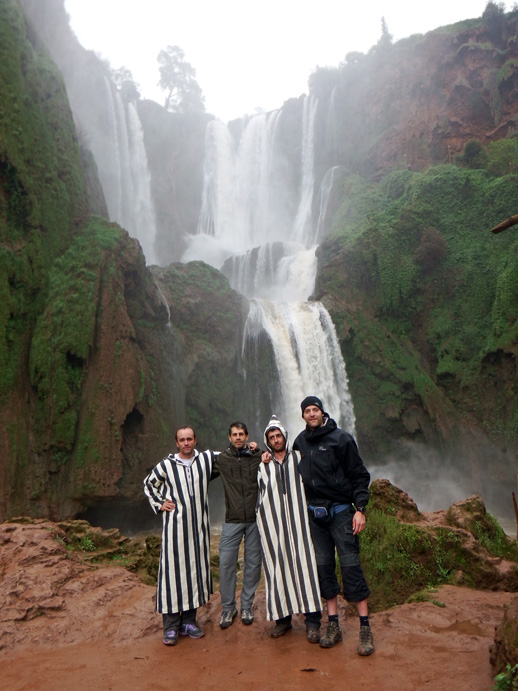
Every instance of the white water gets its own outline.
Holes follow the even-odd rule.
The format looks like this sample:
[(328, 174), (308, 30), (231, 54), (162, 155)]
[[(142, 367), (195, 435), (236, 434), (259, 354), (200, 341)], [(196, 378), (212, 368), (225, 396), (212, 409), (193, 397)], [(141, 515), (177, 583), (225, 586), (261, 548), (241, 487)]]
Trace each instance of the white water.
[[(249, 120), (238, 143), (234, 141), (227, 127), (219, 121), (210, 122), (207, 129), (203, 200), (197, 235), (189, 238), (183, 260), (202, 259), (225, 272), (233, 288), (252, 299), (244, 331), (243, 362), (247, 384), (251, 381), (264, 388), (265, 396), (255, 396), (255, 400), (263, 400), (270, 394), (269, 410), (254, 410), (253, 414), (261, 428), (273, 413), (279, 416), (293, 439), (303, 426), (300, 408), (300, 401), (309, 394), (321, 397), (327, 411), (340, 425), (354, 434), (355, 419), (344, 365), (334, 327), (328, 313), (319, 302), (305, 302), (313, 292), (317, 265), (315, 253), (317, 235), (321, 232), (334, 179), (332, 172), (320, 194), (318, 216), (322, 221), (314, 220), (314, 126), (317, 101), (306, 97), (301, 115), (301, 133), (299, 170), (288, 172), (294, 163), (283, 158), (280, 136), (280, 111), (255, 116)], [(275, 363), (273, 371), (259, 372), (263, 362), (261, 349), (270, 344)]]
[(300, 242), (311, 244), (316, 244), (315, 234), (313, 230), (312, 210), (314, 187), (314, 123), (317, 104), (317, 100), (307, 98), (304, 105), (303, 124), (302, 157), (302, 182), (298, 209), (294, 225), (293, 239)]
[(325, 308), (318, 302), (275, 302), (263, 300), (252, 300), (243, 338), (257, 340), (263, 330), (268, 334), (274, 351), (279, 378), (282, 383), (280, 400), (275, 401), (273, 413), (278, 414), (287, 429), (292, 440), (302, 427), (300, 401), (311, 392), (322, 398), (326, 409), (344, 428), (354, 433), (355, 421), (345, 368), (332, 322)]
[(319, 211), (315, 234), (315, 242), (318, 242), (325, 235), (327, 228), (328, 218), (331, 196), (333, 194), (335, 187), (343, 176), (344, 167), (340, 166), (334, 166), (326, 172), (323, 178), (320, 189), (319, 207)]
[(83, 93), (81, 80), (77, 81), (76, 76), (63, 70), (74, 118), (85, 136), (95, 160), (110, 219), (118, 223), (140, 242), (148, 264), (158, 263), (154, 247), (156, 235), (156, 214), (151, 192), (151, 179), (144, 142), (142, 125), (134, 103), (124, 101), (112, 83), (105, 77), (102, 83), (102, 90), (95, 96), (90, 92)]

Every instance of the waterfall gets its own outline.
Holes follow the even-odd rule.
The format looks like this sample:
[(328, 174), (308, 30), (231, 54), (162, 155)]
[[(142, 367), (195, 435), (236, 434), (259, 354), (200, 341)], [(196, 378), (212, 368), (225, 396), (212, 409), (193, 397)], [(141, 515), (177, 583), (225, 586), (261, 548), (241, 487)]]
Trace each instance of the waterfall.
[(302, 180), (299, 204), (294, 226), (294, 239), (301, 242), (314, 244), (314, 237), (311, 237), (313, 225), (312, 218), (312, 212), (314, 185), (314, 175), (313, 171), (314, 155), (314, 125), (317, 102), (317, 99), (305, 99), (303, 120), (302, 163)]
[[(245, 327), (244, 342), (258, 340), (264, 331), (270, 341), (275, 357), (276, 370), (269, 373), (270, 378), (278, 377), (281, 386), (279, 399), (272, 402), (272, 412), (277, 412), (292, 438), (302, 428), (300, 404), (301, 400), (312, 391), (322, 397), (326, 410), (346, 429), (354, 433), (355, 419), (349, 391), (345, 367), (338, 343), (334, 326), (325, 308), (318, 302), (277, 302), (253, 299), (251, 303), (250, 310)], [(257, 362), (249, 362), (248, 366), (255, 366)], [(265, 386), (271, 385), (266, 376)]]
[(108, 142), (91, 133), (91, 142), (92, 150), (98, 166), (100, 179), (108, 208), (110, 219), (115, 221), (125, 228), (131, 236), (139, 240), (148, 264), (156, 263), (154, 244), (156, 233), (156, 216), (151, 194), (151, 177), (149, 172), (141, 122), (134, 103), (124, 101), (119, 92), (114, 90), (105, 77), (105, 97), (108, 110), (109, 128)]
[(130, 218), (125, 215), (124, 226), (132, 236), (137, 238), (141, 245), (148, 264), (157, 264), (157, 259), (154, 246), (156, 237), (156, 215), (151, 193), (151, 179), (144, 142), (143, 128), (135, 104), (129, 101), (126, 105), (126, 111), (128, 127), (128, 143), (130, 163), (129, 167), (131, 179), (130, 192), (132, 196), (125, 208), (132, 214)]
[(299, 402), (309, 394), (321, 396), (330, 415), (343, 427), (354, 434), (355, 421), (345, 367), (332, 320), (320, 302), (307, 302), (314, 289), (316, 270), (316, 239), (325, 224), (329, 196), (333, 187), (334, 174), (330, 173), (320, 194), (319, 222), (315, 222), (314, 129), (317, 100), (305, 97), (301, 117), (298, 169), (290, 174), (295, 160), (288, 160), (280, 134), (282, 110), (253, 116), (247, 123), (238, 142), (234, 140), (228, 128), (221, 122), (213, 121), (207, 126), (202, 206), (196, 235), (189, 237), (183, 260), (202, 259), (225, 272), (233, 288), (250, 298), (250, 308), (243, 335), (242, 357), (246, 383), (249, 423), (255, 434), (262, 429), (273, 412), (280, 417), (293, 439), (303, 426)]
[(141, 121), (134, 103), (125, 101), (106, 75), (98, 83), (98, 91), (94, 91), (92, 85), (87, 79), (84, 84), (70, 69), (62, 68), (74, 118), (80, 129), (86, 136), (87, 143), (95, 160), (110, 219), (125, 228), (131, 236), (139, 240), (148, 264), (156, 263), (157, 259), (154, 247), (156, 232), (156, 214), (151, 192), (151, 181)]
[(331, 201), (332, 196), (335, 190), (336, 185), (343, 179), (344, 171), (344, 166), (333, 166), (324, 175), (320, 188), (320, 196), (318, 220), (317, 219), (315, 234), (315, 242), (318, 242), (326, 233), (328, 229)]
[(221, 270), (228, 278), (233, 288), (247, 297), (286, 301), (305, 300), (313, 291), (316, 268), (315, 247), (308, 249), (297, 243), (286, 243), (280, 242), (267, 243), (248, 251), (245, 255), (231, 257), (225, 261)]
[(283, 169), (287, 162), (280, 160), (276, 147), (279, 111), (256, 115), (249, 120), (238, 144), (234, 143), (227, 126), (220, 121), (210, 122), (207, 127), (202, 205), (196, 234), (186, 238), (187, 246), (181, 261), (201, 259), (219, 269), (227, 257), (243, 254), (256, 246), (283, 238), (289, 239), (293, 222), (293, 214), (290, 209), (292, 194), (283, 178)]

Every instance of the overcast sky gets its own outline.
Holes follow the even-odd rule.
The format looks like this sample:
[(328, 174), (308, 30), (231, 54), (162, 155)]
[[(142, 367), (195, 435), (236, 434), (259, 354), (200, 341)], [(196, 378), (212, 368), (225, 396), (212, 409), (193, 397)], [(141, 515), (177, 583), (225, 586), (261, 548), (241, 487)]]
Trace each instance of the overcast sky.
[[(101, 54), (116, 68), (124, 66), (131, 70), (135, 81), (141, 86), (141, 96), (163, 103), (163, 95), (157, 85), (159, 77), (157, 58), (159, 51), (170, 45), (178, 45), (184, 50), (186, 58), (196, 70), (196, 76), (205, 96), (207, 110), (226, 121), (261, 108), (268, 110), (280, 107), (286, 99), (306, 92), (308, 75), (318, 66), (337, 66), (349, 51), (367, 52), (381, 36), (381, 17), (385, 18), (389, 31), (396, 40), (468, 18), (480, 17), (488, 0), (435, 0), (425, 3), (397, 0), (262, 0), (251, 3), (247, 0), (89, 0), (65, 0), (72, 28), (82, 45)], [(509, 1), (503, 4), (509, 11), (514, 3)]]

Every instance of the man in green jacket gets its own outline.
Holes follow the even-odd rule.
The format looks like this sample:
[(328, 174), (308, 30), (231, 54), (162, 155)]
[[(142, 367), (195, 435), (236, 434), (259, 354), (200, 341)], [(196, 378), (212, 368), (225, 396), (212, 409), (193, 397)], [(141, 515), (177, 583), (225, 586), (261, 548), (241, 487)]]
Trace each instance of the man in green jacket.
[(228, 434), (230, 445), (226, 450), (217, 456), (215, 467), (220, 474), (224, 488), (226, 512), (222, 530), (219, 548), (220, 592), (222, 605), (221, 628), (225, 629), (232, 625), (234, 619), (237, 615), (236, 598), (236, 567), (240, 545), (244, 537), (244, 570), (241, 597), (241, 621), (248, 626), (254, 619), (252, 608), (255, 593), (261, 577), (261, 549), (260, 538), (256, 522), (256, 509), (258, 490), (258, 470), (262, 452), (258, 447), (252, 450), (248, 444), (248, 430), (243, 422), (235, 422), (230, 425)]

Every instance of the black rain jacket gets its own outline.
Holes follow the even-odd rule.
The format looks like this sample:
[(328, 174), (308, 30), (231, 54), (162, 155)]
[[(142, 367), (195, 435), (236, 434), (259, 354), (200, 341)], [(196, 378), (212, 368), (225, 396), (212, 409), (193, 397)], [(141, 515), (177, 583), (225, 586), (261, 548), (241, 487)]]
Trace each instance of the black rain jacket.
[(369, 489), (370, 475), (361, 458), (354, 438), (348, 433), (338, 427), (335, 421), (328, 417), (324, 417), (324, 424), (315, 430), (308, 427), (299, 434), (295, 440), (293, 448), (301, 452), (301, 458), (299, 469), (303, 479), (308, 504), (317, 505), (328, 502), (353, 504), (357, 507), (365, 507), (369, 499)]

